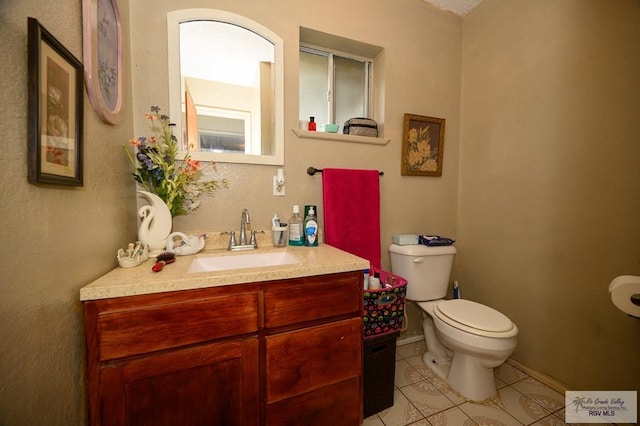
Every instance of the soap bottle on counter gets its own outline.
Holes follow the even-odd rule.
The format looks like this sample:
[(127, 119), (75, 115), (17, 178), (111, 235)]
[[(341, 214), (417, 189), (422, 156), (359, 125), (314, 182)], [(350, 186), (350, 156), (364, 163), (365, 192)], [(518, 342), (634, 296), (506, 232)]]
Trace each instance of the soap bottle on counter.
[(318, 238), (317, 240), (318, 232), (318, 226), (317, 219), (315, 215), (315, 211), (313, 206), (311, 206), (307, 215), (304, 220), (304, 245), (309, 246), (318, 246)]
[(299, 213), (299, 205), (293, 205), (292, 215), (289, 222), (289, 245), (294, 246), (300, 246), (304, 245), (303, 226), (303, 221)]
[(315, 117), (311, 116), (308, 125), (308, 131), (316, 131), (316, 127)]

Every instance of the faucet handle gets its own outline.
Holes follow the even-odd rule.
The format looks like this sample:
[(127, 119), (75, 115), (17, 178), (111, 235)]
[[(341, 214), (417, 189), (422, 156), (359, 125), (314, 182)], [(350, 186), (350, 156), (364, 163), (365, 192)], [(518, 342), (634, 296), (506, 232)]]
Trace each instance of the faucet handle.
[(231, 231), (229, 232), (230, 236), (228, 247), (228, 249), (230, 249), (238, 244), (236, 242), (235, 231)]
[(255, 230), (251, 230), (250, 235), (250, 240), (249, 245), (251, 245), (255, 247), (253, 248), (258, 248), (256, 238), (256, 232)]

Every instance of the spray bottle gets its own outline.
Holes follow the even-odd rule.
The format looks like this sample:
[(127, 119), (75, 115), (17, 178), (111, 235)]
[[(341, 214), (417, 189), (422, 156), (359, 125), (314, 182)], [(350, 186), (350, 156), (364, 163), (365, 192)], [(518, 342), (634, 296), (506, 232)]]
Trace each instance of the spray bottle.
[(458, 281), (454, 281), (453, 288), (453, 299), (460, 299), (460, 292), (459, 285)]

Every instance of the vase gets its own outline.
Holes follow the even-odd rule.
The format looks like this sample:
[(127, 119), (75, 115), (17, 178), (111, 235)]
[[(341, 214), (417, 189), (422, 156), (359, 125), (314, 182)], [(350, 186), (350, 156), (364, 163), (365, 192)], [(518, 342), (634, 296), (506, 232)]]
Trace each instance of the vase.
[(141, 243), (149, 245), (150, 254), (153, 255), (162, 252), (165, 248), (167, 239), (171, 232), (172, 228), (172, 217), (169, 209), (163, 200), (155, 194), (145, 191), (138, 191), (139, 195), (146, 200), (149, 204), (141, 207), (138, 211), (138, 215), (141, 221), (138, 230), (138, 238)]

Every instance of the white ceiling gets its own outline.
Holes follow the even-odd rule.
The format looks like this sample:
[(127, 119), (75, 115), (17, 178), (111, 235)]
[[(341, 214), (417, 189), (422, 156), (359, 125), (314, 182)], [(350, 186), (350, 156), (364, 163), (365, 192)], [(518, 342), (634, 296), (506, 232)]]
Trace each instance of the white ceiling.
[(464, 16), (472, 10), (479, 4), (483, 1), (481, 0), (422, 0), (437, 7), (454, 13), (461, 16)]

